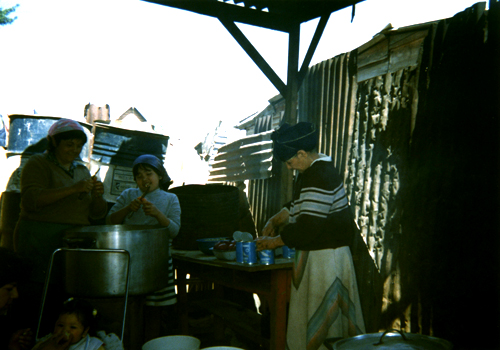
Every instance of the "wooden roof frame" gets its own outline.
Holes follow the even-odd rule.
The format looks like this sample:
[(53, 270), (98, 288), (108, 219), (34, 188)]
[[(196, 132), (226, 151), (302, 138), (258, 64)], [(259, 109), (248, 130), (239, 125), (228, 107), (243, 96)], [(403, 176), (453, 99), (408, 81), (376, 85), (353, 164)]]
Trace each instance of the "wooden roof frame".
[[(366, 0), (230, 0), (142, 0), (148, 2), (193, 12), (217, 18), (266, 76), (286, 100), (286, 105), (284, 121), (295, 125), (297, 117), (297, 98), (299, 89), (327, 23), (331, 13), (350, 6), (353, 6), (353, 17), (355, 5)], [(287, 84), (285, 84), (236, 25), (236, 22), (252, 25), (268, 29), (289, 33), (287, 76)], [(300, 24), (319, 17), (320, 19), (304, 59), (299, 69), (299, 56)]]

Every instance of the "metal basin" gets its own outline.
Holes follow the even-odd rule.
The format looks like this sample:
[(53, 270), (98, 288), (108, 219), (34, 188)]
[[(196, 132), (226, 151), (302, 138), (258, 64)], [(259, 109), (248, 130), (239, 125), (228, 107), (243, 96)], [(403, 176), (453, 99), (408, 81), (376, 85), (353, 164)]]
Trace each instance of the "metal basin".
[[(168, 283), (169, 240), (166, 228), (154, 226), (119, 225), (100, 225), (96, 226), (87, 226), (69, 230), (63, 238), (68, 248), (101, 249), (120, 249), (127, 250), (130, 254), (130, 274), (129, 295), (136, 295), (148, 294), (166, 287)], [(113, 266), (112, 257), (103, 257), (100, 261), (95, 261), (94, 266), (100, 267), (93, 270), (97, 278), (99, 274), (107, 275)]]

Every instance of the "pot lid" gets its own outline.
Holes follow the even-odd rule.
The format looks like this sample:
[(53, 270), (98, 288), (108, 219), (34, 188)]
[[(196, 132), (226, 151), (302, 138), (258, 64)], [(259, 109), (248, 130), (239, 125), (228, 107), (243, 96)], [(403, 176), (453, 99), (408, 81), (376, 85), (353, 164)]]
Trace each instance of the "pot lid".
[(452, 344), (446, 340), (419, 334), (404, 333), (398, 330), (393, 329), (385, 332), (366, 334), (344, 339), (336, 342), (332, 345), (334, 350), (358, 349), (369, 350), (392, 350), (396, 349), (401, 350), (448, 350), (452, 349)]

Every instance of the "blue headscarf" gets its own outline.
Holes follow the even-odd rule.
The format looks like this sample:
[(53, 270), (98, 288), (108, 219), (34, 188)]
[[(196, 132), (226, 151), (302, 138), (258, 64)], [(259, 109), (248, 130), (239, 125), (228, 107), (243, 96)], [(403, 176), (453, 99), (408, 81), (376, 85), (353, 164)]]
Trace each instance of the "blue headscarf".
[(137, 165), (142, 164), (147, 164), (159, 171), (158, 172), (159, 176), (161, 177), (160, 182), (160, 187), (166, 191), (170, 185), (172, 181), (162, 163), (159, 158), (153, 155), (149, 154), (145, 154), (136, 158), (133, 163), (133, 168), (135, 169)]

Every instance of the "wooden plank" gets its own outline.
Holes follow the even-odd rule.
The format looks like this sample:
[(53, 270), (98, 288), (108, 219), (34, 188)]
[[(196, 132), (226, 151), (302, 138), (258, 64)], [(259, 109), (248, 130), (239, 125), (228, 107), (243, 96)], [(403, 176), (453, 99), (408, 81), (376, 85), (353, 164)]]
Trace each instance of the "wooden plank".
[(370, 45), (364, 46), (358, 48), (358, 60), (357, 62), (358, 68), (373, 64), (375, 62), (381, 61), (387, 59), (388, 55), (388, 48), (389, 42), (384, 35), (380, 35), (380, 38), (376, 38), (375, 40), (369, 42)]
[(389, 50), (397, 47), (406, 45), (411, 43), (415, 41), (420, 41), (424, 39), (428, 34), (428, 30), (420, 30), (413, 32), (404, 32), (402, 33), (396, 32), (390, 36), (389, 41)]
[(416, 66), (419, 62), (420, 57), (420, 53), (423, 48), (423, 42), (424, 38), (420, 38), (419, 40), (413, 41), (397, 47), (391, 49), (388, 70), (392, 73), (404, 68), (411, 66)]
[(359, 82), (367, 80), (377, 76), (385, 75), (388, 71), (389, 65), (389, 60), (385, 60), (383, 61), (376, 62), (369, 66), (367, 66), (360, 68), (358, 67), (357, 81), (359, 84)]

